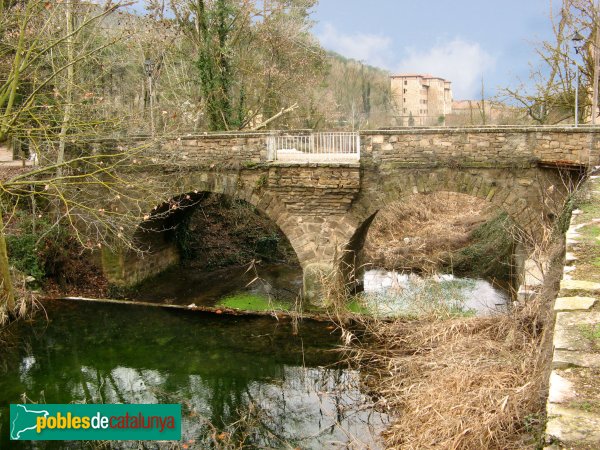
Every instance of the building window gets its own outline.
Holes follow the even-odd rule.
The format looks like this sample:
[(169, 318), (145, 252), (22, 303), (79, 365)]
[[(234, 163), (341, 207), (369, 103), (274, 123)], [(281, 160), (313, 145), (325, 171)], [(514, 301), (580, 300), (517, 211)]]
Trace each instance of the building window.
[(406, 79), (405, 81), (404, 79), (404, 85), (407, 85), (408, 84)]
[(404, 88), (403, 93), (407, 93), (407, 89), (405, 89)]
[(407, 109), (405, 108), (403, 108), (403, 113), (406, 113), (407, 111)]

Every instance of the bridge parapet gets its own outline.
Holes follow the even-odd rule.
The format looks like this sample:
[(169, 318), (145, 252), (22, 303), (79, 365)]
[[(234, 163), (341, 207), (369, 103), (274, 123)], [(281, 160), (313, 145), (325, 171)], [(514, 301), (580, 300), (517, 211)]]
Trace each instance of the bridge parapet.
[(546, 127), (487, 127), (483, 128), (429, 128), (362, 131), (358, 133), (315, 133), (305, 130), (284, 132), (244, 133), (210, 133), (201, 135), (169, 138), (162, 142), (161, 151), (177, 155), (179, 164), (199, 167), (248, 166), (267, 163), (312, 164), (346, 163), (353, 164), (359, 161), (365, 166), (380, 165), (384, 168), (423, 166), (421, 167), (530, 167), (541, 164), (583, 166), (600, 164), (600, 128)]
[(211, 133), (201, 135), (176, 137), (167, 139), (161, 143), (160, 151), (178, 155), (178, 163), (184, 165), (206, 167), (215, 166), (219, 167), (236, 165), (241, 166), (245, 165), (249, 166), (266, 162), (268, 158), (268, 148), (267, 143), (270, 133)]
[(179, 162), (185, 165), (191, 164), (200, 166), (221, 165), (250, 165), (269, 162), (298, 164), (319, 163), (323, 164), (338, 163), (356, 164), (360, 158), (360, 138), (358, 133), (348, 132), (326, 132), (318, 133), (305, 130), (288, 132), (207, 134), (203, 135), (180, 137), (165, 140), (161, 145), (161, 151), (166, 151), (170, 154), (180, 154)]
[(536, 127), (538, 128), (464, 128), (460, 129), (440, 128), (434, 129), (367, 131), (361, 133), (363, 145), (362, 162), (368, 165), (379, 165), (383, 170), (396, 167), (431, 166), (470, 167), (529, 167), (541, 164), (583, 166), (599, 164), (600, 154), (600, 129), (578, 128)]
[(352, 163), (360, 160), (360, 137), (358, 132), (311, 132), (300, 134), (294, 132), (290, 133), (274, 132), (268, 137), (268, 160), (273, 161), (300, 163), (325, 163), (329, 162)]

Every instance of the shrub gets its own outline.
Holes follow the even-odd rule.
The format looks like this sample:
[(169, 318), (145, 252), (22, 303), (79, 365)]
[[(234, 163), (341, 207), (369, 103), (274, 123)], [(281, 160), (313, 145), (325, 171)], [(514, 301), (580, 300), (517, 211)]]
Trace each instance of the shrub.
[(39, 236), (32, 233), (25, 233), (20, 235), (8, 235), (6, 241), (7, 241), (8, 253), (10, 257), (10, 263), (18, 270), (39, 280), (45, 277), (45, 272), (38, 253), (37, 244)]

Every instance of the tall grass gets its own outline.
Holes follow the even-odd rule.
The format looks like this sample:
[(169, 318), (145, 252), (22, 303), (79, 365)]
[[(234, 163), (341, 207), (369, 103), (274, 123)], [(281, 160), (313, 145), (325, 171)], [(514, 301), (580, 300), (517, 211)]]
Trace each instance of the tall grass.
[(0, 334), (3, 327), (4, 327), (14, 320), (31, 318), (36, 312), (44, 309), (41, 303), (38, 299), (36, 293), (27, 288), (25, 278), (22, 274), (13, 277), (15, 293), (15, 306), (14, 310), (9, 311), (5, 305), (0, 306)]
[(549, 356), (551, 350), (552, 316), (551, 306), (561, 274), (563, 245), (556, 244), (552, 267), (547, 275), (543, 292), (534, 300), (507, 313), (490, 317), (472, 317), (450, 318), (432, 315), (416, 320), (387, 321), (363, 319), (364, 332), (360, 339), (355, 335), (345, 340), (350, 362), (366, 371), (365, 382), (372, 395), (378, 399), (378, 406), (395, 415), (394, 422), (385, 433), (387, 447), (398, 449), (433, 449), (500, 450), (537, 448), (543, 427), (545, 397)]

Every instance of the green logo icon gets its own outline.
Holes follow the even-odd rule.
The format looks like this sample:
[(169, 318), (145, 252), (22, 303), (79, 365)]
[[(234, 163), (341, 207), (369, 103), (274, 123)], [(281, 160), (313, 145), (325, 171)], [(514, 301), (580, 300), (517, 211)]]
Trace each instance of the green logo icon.
[(12, 440), (20, 440), (23, 433), (37, 429), (37, 418), (40, 417), (47, 418), (50, 413), (46, 410), (40, 409), (32, 405), (25, 405), (20, 404), (16, 405), (11, 405), (10, 411), (11, 415), (10, 436)]
[(138, 404), (134, 405), (116, 404), (47, 404), (43, 405), (27, 404), (10, 404), (10, 440), (181, 440), (181, 404)]

